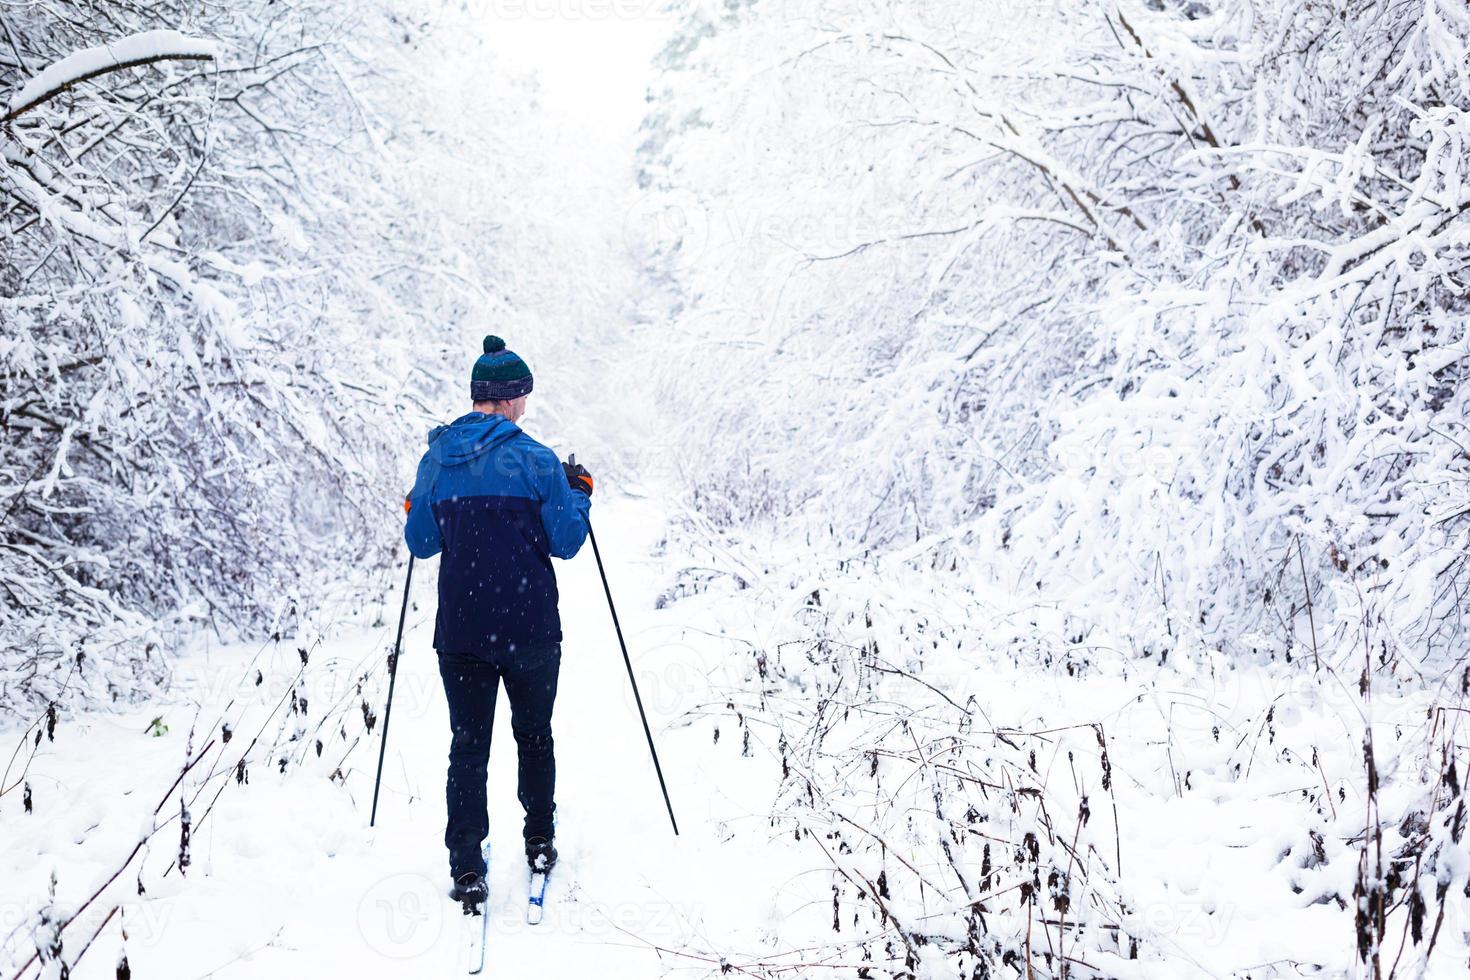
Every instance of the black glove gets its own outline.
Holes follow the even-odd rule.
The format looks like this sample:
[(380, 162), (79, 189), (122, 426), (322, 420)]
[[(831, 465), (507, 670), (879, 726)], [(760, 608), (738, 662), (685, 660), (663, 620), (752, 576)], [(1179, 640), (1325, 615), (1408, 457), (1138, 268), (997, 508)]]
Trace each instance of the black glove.
[(590, 498), (594, 489), (594, 480), (589, 471), (582, 465), (569, 462), (564, 462), (563, 468), (570, 487), (585, 494)]

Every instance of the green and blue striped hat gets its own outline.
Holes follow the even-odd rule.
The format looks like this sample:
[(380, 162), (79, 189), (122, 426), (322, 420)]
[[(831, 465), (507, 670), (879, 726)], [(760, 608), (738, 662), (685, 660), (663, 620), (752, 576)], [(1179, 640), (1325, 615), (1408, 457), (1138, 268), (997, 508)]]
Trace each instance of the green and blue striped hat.
[(506, 348), (505, 340), (492, 335), (484, 339), (484, 354), (475, 361), (471, 382), (471, 398), (474, 402), (497, 401), (509, 401), (531, 393), (533, 386), (533, 376), (528, 366), (519, 356)]

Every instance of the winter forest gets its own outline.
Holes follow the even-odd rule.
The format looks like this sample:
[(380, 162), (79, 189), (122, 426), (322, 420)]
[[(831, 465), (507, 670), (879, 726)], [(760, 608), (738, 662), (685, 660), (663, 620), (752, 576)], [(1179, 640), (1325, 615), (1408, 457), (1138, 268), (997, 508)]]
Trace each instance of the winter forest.
[[(1461, 979), (1470, 961), (1470, 7), (1458, 0), (283, 0), (2, 0), (0, 41), (0, 980), (463, 976), (534, 977), (970, 980)], [(509, 674), (492, 719), (483, 902), (447, 897), (445, 761), (463, 735), (434, 639), (452, 554), (410, 560), (403, 508), (431, 430), (471, 412), (470, 369), (491, 356), (497, 335), (535, 372), (521, 430), (596, 477), (579, 497), (596, 532), (574, 559), (561, 560), (554, 873), (521, 864), (526, 722)]]

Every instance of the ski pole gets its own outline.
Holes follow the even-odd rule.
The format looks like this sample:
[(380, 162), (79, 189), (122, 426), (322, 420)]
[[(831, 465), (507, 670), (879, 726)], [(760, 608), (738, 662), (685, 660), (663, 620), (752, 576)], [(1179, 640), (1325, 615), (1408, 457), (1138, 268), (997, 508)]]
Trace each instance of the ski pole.
[[(603, 563), (589, 516), (588, 521), (588, 534), (593, 550), (629, 678), (663, 796), (675, 836), (679, 835), (678, 827), (657, 753), (636, 680), (628, 650), (623, 636)], [(575, 466), (575, 455), (571, 455), (568, 461)]]
[(390, 681), (383, 721), (382, 740), (375, 782), (370, 821), (370, 827), (374, 827), (386, 749), (393, 696), (396, 683), (396, 673), (404, 627), (415, 558), (410, 554), (396, 639), (393, 654), (389, 662)]

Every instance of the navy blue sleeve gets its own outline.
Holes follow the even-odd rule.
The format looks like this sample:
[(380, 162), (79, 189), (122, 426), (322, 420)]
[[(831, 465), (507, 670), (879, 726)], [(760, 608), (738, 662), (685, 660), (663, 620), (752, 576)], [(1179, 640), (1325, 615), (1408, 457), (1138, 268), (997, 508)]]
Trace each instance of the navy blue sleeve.
[(442, 548), (442, 536), (432, 509), (433, 476), (437, 467), (430, 455), (426, 453), (419, 466), (414, 486), (409, 498), (410, 508), (405, 528), (405, 539), (410, 552), (419, 559), (426, 559), (438, 554)]
[(590, 496), (570, 488), (559, 460), (549, 449), (543, 449), (536, 459), (542, 501), (541, 506), (541, 521), (549, 539), (551, 555), (558, 558), (569, 559), (576, 555), (585, 541), (589, 526)]

